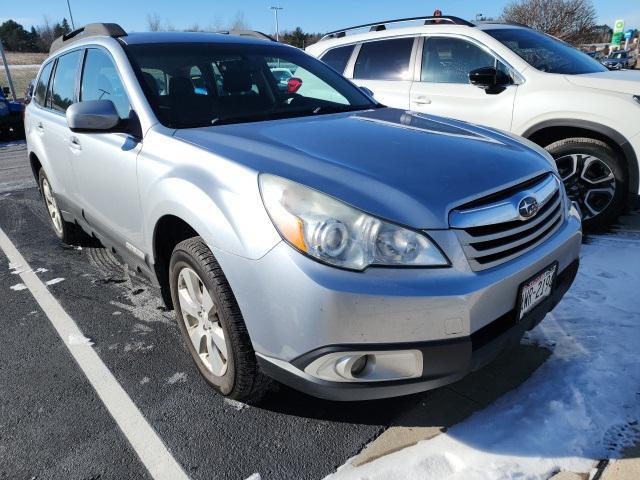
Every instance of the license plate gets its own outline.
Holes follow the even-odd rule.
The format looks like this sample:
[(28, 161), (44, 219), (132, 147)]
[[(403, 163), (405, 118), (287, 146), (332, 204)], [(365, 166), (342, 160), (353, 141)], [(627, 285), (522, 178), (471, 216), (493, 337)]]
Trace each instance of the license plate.
[(522, 319), (524, 315), (530, 311), (551, 294), (553, 289), (557, 272), (558, 264), (554, 263), (521, 285), (519, 295), (519, 311), (518, 320)]

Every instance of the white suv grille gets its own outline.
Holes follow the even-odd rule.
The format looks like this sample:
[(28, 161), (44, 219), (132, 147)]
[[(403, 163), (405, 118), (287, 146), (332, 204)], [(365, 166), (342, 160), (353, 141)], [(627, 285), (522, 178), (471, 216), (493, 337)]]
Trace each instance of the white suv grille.
[[(563, 222), (565, 208), (563, 191), (556, 176), (551, 173), (482, 200), (468, 204), (452, 211), (450, 215), (450, 225), (456, 232), (472, 269), (478, 271), (493, 267), (515, 258), (534, 248), (555, 233)], [(530, 204), (533, 198), (537, 204), (537, 212), (529, 217), (523, 216), (520, 207)]]

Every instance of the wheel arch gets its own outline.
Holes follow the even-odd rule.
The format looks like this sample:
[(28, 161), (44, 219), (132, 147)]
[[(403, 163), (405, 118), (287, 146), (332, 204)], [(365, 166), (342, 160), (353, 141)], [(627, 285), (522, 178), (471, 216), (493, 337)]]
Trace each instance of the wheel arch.
[(29, 160), (32, 172), (35, 180), (38, 185), (38, 189), (39, 187), (39, 172), (41, 168), (42, 170), (42, 164), (40, 160), (37, 155), (33, 152), (29, 152)]
[(172, 309), (173, 305), (171, 297), (169, 281), (169, 265), (172, 253), (176, 245), (185, 240), (199, 235), (196, 229), (186, 221), (176, 215), (166, 214), (158, 219), (154, 227), (152, 240), (154, 264), (154, 271), (157, 280), (160, 287), (163, 300), (168, 309)]
[(585, 137), (603, 141), (619, 153), (624, 160), (629, 180), (628, 189), (630, 194), (638, 193), (640, 177), (637, 157), (629, 141), (621, 134), (613, 128), (597, 123), (584, 120), (572, 119), (557, 119), (541, 122), (530, 127), (521, 135), (543, 147), (558, 140), (575, 137)]

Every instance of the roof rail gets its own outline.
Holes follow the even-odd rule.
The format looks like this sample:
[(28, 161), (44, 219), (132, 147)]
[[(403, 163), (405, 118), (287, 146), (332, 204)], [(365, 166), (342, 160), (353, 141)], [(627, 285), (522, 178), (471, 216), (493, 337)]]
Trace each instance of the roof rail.
[(249, 30), (227, 30), (223, 31), (219, 31), (215, 33), (222, 34), (248, 37), (250, 37), (263, 40), (276, 42), (276, 40), (271, 36), (259, 31)]
[(320, 41), (332, 38), (340, 38), (345, 37), (347, 32), (364, 28), (371, 27), (369, 31), (381, 31), (386, 30), (387, 25), (415, 21), (424, 21), (424, 25), (434, 25), (442, 23), (468, 26), (472, 27), (476, 26), (472, 23), (459, 17), (451, 16), (423, 16), (419, 17), (415, 17), (396, 19), (364, 24), (329, 32), (322, 37)]
[(107, 36), (115, 38), (125, 36), (127, 35), (126, 31), (116, 23), (92, 23), (79, 28), (57, 38), (51, 45), (49, 54), (53, 53), (59, 49), (81, 39), (94, 36)]
[(510, 25), (527, 28), (532, 28), (527, 25), (522, 23), (511, 21), (488, 20), (487, 20), (482, 20), (477, 22), (477, 24), (488, 25), (494, 24), (499, 25)]

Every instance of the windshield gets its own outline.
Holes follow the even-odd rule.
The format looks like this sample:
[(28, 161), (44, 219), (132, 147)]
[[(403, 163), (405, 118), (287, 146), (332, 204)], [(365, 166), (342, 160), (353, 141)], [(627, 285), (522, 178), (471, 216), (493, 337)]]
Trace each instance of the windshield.
[(171, 128), (186, 128), (247, 122), (375, 108), (377, 105), (352, 84), (323, 63), (295, 49), (276, 45), (200, 43), (172, 43), (131, 45), (127, 49), (150, 104), (163, 124)]
[(615, 52), (610, 55), (609, 58), (618, 59), (626, 59), (627, 57), (627, 53), (625, 52)]
[(505, 45), (532, 66), (538, 70), (549, 73), (564, 74), (583, 74), (608, 71), (605, 67), (593, 58), (563, 42), (535, 30), (522, 28), (501, 28), (499, 29), (488, 29), (484, 31)]

